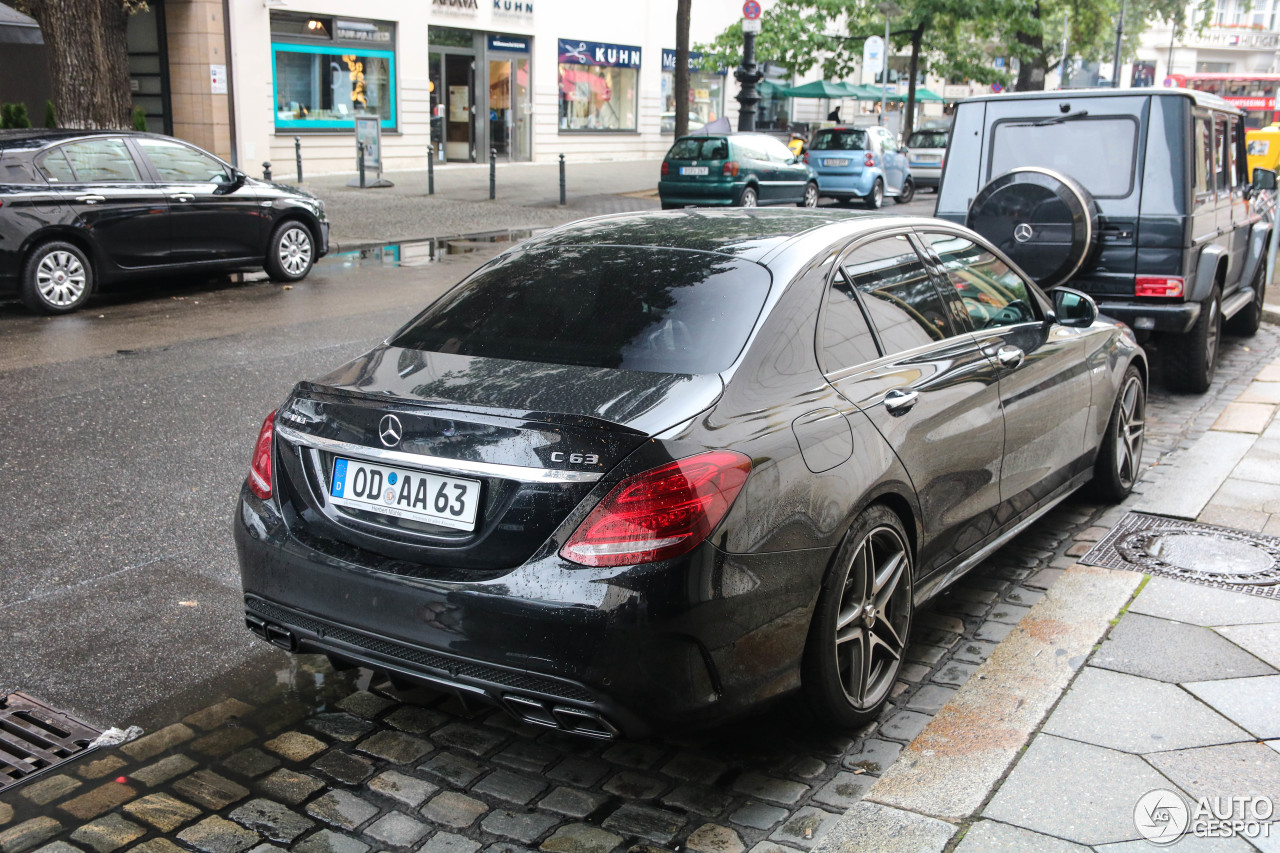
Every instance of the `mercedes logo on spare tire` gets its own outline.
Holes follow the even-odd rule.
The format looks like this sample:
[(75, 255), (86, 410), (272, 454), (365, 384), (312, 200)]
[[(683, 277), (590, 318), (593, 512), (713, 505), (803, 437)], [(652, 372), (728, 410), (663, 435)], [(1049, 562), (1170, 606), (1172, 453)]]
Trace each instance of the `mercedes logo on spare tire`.
[(1091, 194), (1077, 181), (1063, 173), (1037, 167), (1019, 167), (998, 176), (982, 188), (969, 207), (966, 225), (985, 237), (1004, 252), (1042, 287), (1049, 288), (1065, 283), (1089, 262), (1098, 247), (1100, 218), (1097, 206)]

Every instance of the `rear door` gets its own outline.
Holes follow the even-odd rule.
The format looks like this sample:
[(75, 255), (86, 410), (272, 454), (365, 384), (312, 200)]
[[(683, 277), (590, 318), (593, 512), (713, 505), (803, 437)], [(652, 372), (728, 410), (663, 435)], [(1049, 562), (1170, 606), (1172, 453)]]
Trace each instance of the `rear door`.
[(149, 163), (169, 201), (170, 217), (171, 260), (176, 263), (261, 258), (266, 235), (267, 210), (259, 207), (259, 197), (247, 186), (234, 184), (230, 170), (221, 162), (202, 151), (178, 141), (136, 136), (131, 140)]
[(65, 143), (46, 151), (37, 158), (37, 166), (63, 202), (71, 208), (102, 254), (115, 266), (125, 269), (148, 267), (169, 262), (169, 205), (163, 190), (139, 164), (123, 138), (103, 136)]
[(761, 141), (773, 167), (773, 178), (776, 190), (776, 199), (785, 202), (800, 202), (803, 198), (805, 186), (808, 182), (808, 168), (796, 158), (788, 147), (780, 141), (771, 137), (762, 137)]
[(758, 198), (761, 203), (771, 203), (777, 200), (779, 196), (778, 178), (775, 164), (766, 152), (762, 144), (762, 137), (750, 135), (733, 137), (734, 158), (739, 161), (741, 173), (755, 176), (758, 187)]
[(945, 284), (959, 299), (978, 346), (998, 372), (1000, 404), (1004, 414), (1004, 452), (1000, 470), (1001, 512), (998, 520), (1003, 525), (1033, 508), (1083, 469), (1091, 394), (1089, 367), (1084, 360), (1083, 331), (1045, 323), (1030, 284), (991, 251), (962, 234), (939, 228), (920, 231), (928, 252), (940, 268)]
[[(1005, 443), (996, 371), (966, 329), (954, 323), (952, 308), (944, 300), (906, 231), (854, 246), (841, 260), (840, 272), (832, 283), (822, 323), (824, 367), (835, 367), (828, 380), (848, 400), (866, 413), (901, 460), (919, 497), (926, 540), (918, 559), (924, 575), (974, 547), (991, 531), (1000, 498), (1000, 460)], [(862, 354), (839, 356), (843, 336), (842, 329), (856, 328), (854, 321), (836, 322), (839, 313), (855, 318), (853, 304), (870, 320), (882, 358), (840, 369), (841, 361), (856, 361)]]

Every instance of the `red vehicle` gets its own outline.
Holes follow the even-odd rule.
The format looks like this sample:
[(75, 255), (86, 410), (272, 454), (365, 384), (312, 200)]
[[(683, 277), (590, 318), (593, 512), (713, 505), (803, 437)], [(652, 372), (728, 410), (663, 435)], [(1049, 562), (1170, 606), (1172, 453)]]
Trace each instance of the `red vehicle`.
[(1165, 78), (1165, 86), (1186, 88), (1212, 93), (1221, 97), (1245, 113), (1245, 124), (1248, 129), (1263, 128), (1280, 119), (1277, 113), (1277, 92), (1280, 88), (1280, 74), (1197, 73), (1193, 74), (1173, 74)]

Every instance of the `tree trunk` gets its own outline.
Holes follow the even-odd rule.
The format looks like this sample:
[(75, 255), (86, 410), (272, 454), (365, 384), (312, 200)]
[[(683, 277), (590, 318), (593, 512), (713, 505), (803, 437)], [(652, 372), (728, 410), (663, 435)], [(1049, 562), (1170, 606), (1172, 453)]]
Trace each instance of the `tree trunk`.
[(674, 68), (675, 132), (676, 138), (686, 135), (689, 129), (688, 115), (689, 111), (689, 38), (692, 0), (678, 0), (677, 5), (675, 70)]
[[(1016, 33), (1016, 38), (1020, 46), (1028, 49), (1022, 53), (1034, 56), (1034, 59), (1021, 61), (1015, 90), (1020, 91), (1036, 91), (1044, 89), (1046, 66), (1043, 31), (1031, 34), (1020, 31)], [(1041, 5), (1037, 1), (1034, 6), (1033, 17), (1041, 21)]]
[(909, 89), (902, 126), (902, 139), (904, 143), (910, 136), (914, 129), (916, 98), (916, 84), (919, 65), (919, 56), (925, 24), (922, 20), (912, 32), (911, 37), (911, 55), (909, 65)]
[(128, 15), (124, 0), (28, 0), (28, 11), (40, 25), (46, 49), (56, 109), (61, 126), (67, 128), (131, 128), (131, 101), (126, 34)]

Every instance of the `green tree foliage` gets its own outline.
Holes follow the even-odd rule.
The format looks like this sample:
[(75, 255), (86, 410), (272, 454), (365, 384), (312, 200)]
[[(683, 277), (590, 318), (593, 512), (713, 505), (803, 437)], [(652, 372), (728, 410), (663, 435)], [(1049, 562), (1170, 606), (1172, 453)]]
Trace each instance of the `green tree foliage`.
[(132, 117), (133, 129), (139, 131), (147, 132), (147, 118), (144, 109), (140, 106), (135, 106), (132, 112)]
[(27, 109), (25, 103), (7, 103), (0, 105), (0, 128), (10, 129), (25, 128), (31, 127)]
[(58, 126), (55, 109), (52, 100), (47, 100), (45, 112), (45, 127), (51, 129), (56, 129)]

